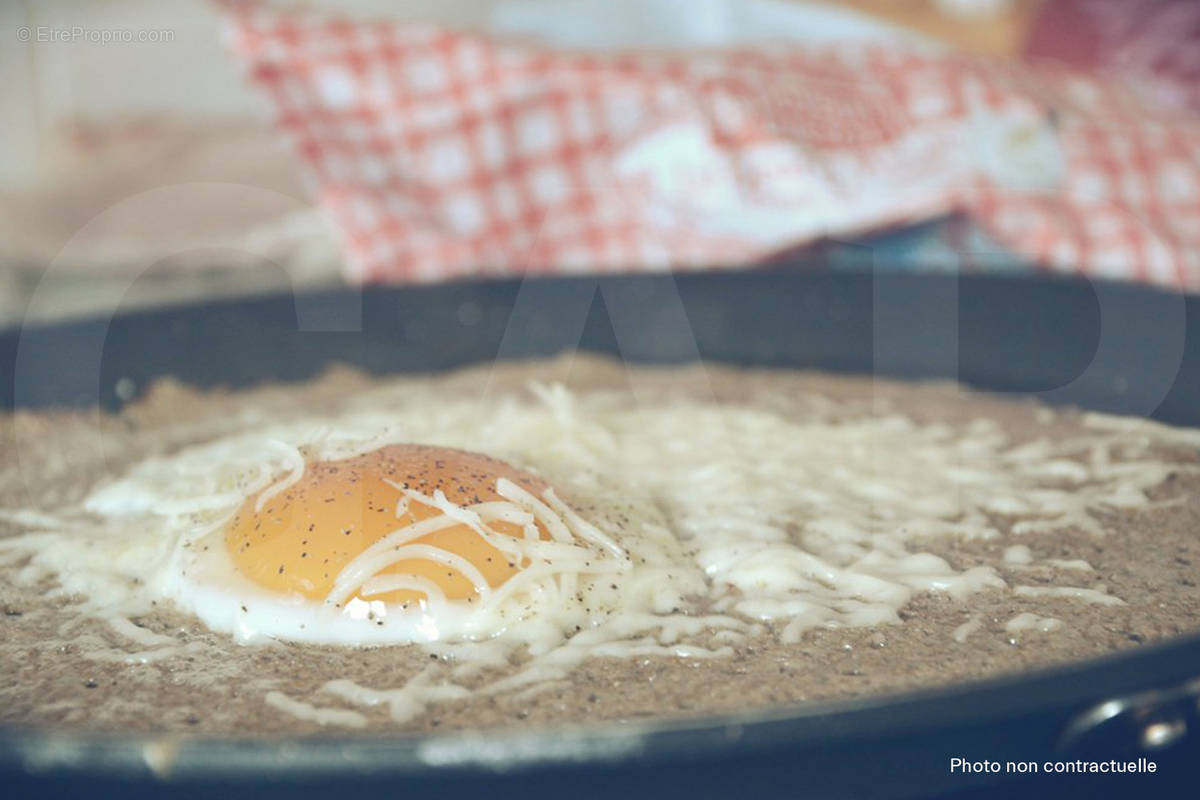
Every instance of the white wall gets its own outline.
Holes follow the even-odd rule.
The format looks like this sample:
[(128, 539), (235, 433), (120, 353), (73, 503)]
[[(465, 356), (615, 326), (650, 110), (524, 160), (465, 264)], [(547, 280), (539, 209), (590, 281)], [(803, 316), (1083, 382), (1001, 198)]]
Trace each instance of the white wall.
[[(244, 85), (231, 58), (221, 48), (218, 10), (206, 0), (10, 0), (0, 3), (0, 75), (5, 89), (0, 94), (0, 187), (29, 183), (47, 171), (47, 140), (57, 121), (74, 116), (97, 118), (164, 112), (196, 114), (257, 113), (257, 97)], [(427, 20), (455, 26), (476, 26), (484, 20), (494, 0), (326, 0), (312, 5), (343, 10), (358, 16), (384, 13), (393, 18)], [(92, 31), (171, 31), (172, 41), (152, 42), (35, 41), (39, 36), (77, 27)], [(22, 41), (23, 29), (29, 31), (30, 42)]]

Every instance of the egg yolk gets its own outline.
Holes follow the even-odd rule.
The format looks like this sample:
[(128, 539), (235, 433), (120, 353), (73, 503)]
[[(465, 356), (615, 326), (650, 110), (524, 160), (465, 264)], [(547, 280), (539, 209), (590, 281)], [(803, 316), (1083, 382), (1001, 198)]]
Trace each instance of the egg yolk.
[[(448, 448), (397, 444), (345, 460), (309, 462), (300, 481), (270, 497), (257, 510), (259, 494), (247, 498), (225, 531), (226, 547), (237, 568), (249, 579), (270, 590), (324, 600), (344, 567), (370, 545), (401, 527), (444, 514), (439, 508), (410, 499), (405, 510), (401, 502), (406, 488), (431, 498), (439, 489), (451, 503), (464, 506), (503, 499), (496, 492), (497, 480), (504, 477), (539, 497), (548, 488), (543, 480), (501, 461), (482, 455)], [(416, 539), (411, 543), (435, 546), (461, 556), (477, 567), (491, 586), (498, 587), (522, 567), (465, 524), (459, 523)], [(451, 600), (472, 598), (477, 592), (473, 583), (456, 569), (429, 559), (415, 558), (397, 561), (377, 574), (410, 574), (434, 581)], [(391, 603), (407, 603), (423, 600), (423, 591), (398, 589), (368, 598)], [(487, 526), (496, 533), (521, 538), (525, 531), (517, 524), (497, 520)], [(539, 525), (541, 538), (550, 538)]]

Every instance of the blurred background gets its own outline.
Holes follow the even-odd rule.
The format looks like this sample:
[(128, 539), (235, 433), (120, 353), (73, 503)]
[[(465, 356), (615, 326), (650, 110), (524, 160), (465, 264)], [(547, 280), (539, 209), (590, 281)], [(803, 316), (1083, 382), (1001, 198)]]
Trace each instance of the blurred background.
[[(0, 104), (0, 326), (173, 302), (357, 281), (436, 280), (537, 271), (739, 266), (796, 257), (835, 267), (992, 268), (1088, 272), (1191, 289), (1200, 275), (1199, 189), (1200, 33), (1196, 3), (1083, 0), (899, 0), (608, 3), (513, 0), (326, 0), (305, 5), (318, 15), (292, 18), (294, 5), (135, 0), (17, 0), (0, 8), (0, 64), (7, 87)], [(604, 220), (606, 198), (637, 203), (638, 246), (607, 246), (620, 224), (563, 227), (565, 245), (539, 250), (556, 208), (577, 195), (547, 189), (523, 150), (545, 134), (521, 127), (520, 109), (578, 96), (597, 102), (629, 96), (629, 86), (652, 87), (625, 120), (609, 118), (602, 143), (562, 155), (586, 183), (584, 217)], [(432, 123), (414, 132), (414, 119), (462, 112), (483, 127), (519, 116), (466, 198), (453, 180), (457, 150), (427, 144), (458, 141)], [(439, 90), (421, 84), (420, 67), (430, 52), (483, 59), (488, 75)], [(537, 221), (504, 218), (502, 194), (527, 190)], [(725, 85), (759, 52), (776, 54), (742, 90)], [(818, 68), (829, 49), (857, 54), (828, 76)], [(895, 92), (908, 93), (896, 119), (862, 119), (895, 100)], [(760, 89), (774, 102), (762, 125), (752, 117)], [(1117, 84), (1140, 104), (1133, 113), (1106, 93)], [(955, 82), (949, 94), (912, 95), (935, 80)], [(772, 95), (776, 86), (807, 85), (797, 101)], [(979, 105), (957, 115), (941, 109), (946, 97)], [(328, 49), (329, 41), (354, 34), (361, 49)], [(680, 175), (706, 174), (704, 199)], [(813, 139), (814, 121), (847, 126)], [(643, 63), (618, 60), (629, 50), (652, 54)], [(813, 93), (814, 69), (834, 88)], [(439, 38), (420, 23), (469, 38)], [(354, 147), (385, 154), (382, 167)], [(844, 95), (857, 117), (837, 109)], [(674, 67), (653, 60), (670, 51)], [(344, 164), (329, 154), (349, 148)]]

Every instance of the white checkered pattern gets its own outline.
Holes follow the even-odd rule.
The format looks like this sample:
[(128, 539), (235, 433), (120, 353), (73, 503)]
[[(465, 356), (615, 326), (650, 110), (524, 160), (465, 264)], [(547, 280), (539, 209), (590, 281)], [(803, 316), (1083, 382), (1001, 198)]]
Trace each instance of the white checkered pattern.
[[(822, 237), (841, 237), (924, 217), (964, 210), (1007, 246), (1049, 267), (1200, 289), (1200, 120), (1143, 108), (1113, 86), (1046, 67), (1000, 66), (956, 56), (928, 56), (872, 48), (724, 50), (675, 54), (600, 54), (556, 51), (423, 26), (354, 22), (253, 4), (229, 3), (233, 48), (271, 99), (279, 124), (314, 177), (318, 199), (341, 228), (351, 278), (366, 281), (434, 281), (469, 275), (705, 267), (751, 262)], [(982, 119), (1001, 133), (1053, 125), (1067, 166), (1053, 189), (1001, 186), (973, 155)]]
[(974, 218), (1000, 240), (1029, 257), (1056, 270), (1073, 271), (1195, 290), (1200, 289), (1200, 140), (1200, 118), (1183, 112), (1149, 108), (1122, 88), (1047, 65), (1028, 70), (1019, 82), (1031, 88), (1053, 112), (1066, 164), (1064, 181), (1051, 192), (1031, 193), (984, 187), (966, 203)]

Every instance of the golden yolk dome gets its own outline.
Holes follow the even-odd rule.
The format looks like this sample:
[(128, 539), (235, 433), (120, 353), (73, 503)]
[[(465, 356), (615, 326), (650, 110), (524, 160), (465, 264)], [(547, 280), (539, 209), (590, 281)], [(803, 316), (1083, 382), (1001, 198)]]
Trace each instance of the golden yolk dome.
[[(346, 460), (307, 463), (301, 480), (266, 499), (259, 510), (258, 495), (248, 497), (234, 517), (225, 534), (227, 550), (241, 573), (264, 588), (283, 593), (298, 593), (312, 599), (325, 599), (342, 569), (371, 544), (400, 528), (444, 513), (441, 509), (410, 499), (403, 509), (404, 488), (432, 498), (439, 489), (451, 503), (462, 506), (502, 500), (495, 488), (502, 477), (539, 496), (548, 488), (544, 481), (507, 463), (478, 454), (446, 448), (405, 444), (389, 446)], [(492, 587), (499, 586), (522, 567), (461, 522), (413, 540), (460, 555), (476, 567)], [(397, 561), (378, 573), (414, 575), (435, 582), (450, 600), (470, 598), (476, 593), (473, 583), (454, 568), (422, 557)], [(370, 598), (391, 603), (405, 603), (424, 599), (422, 591), (399, 589)], [(487, 526), (496, 533), (517, 537), (524, 535), (521, 526), (497, 520)], [(541, 538), (550, 538), (539, 526)]]

